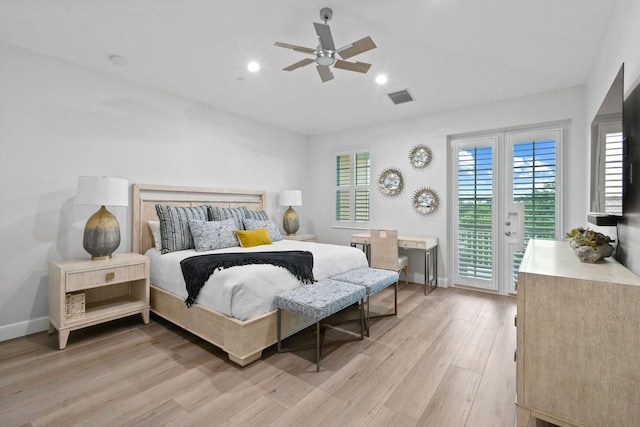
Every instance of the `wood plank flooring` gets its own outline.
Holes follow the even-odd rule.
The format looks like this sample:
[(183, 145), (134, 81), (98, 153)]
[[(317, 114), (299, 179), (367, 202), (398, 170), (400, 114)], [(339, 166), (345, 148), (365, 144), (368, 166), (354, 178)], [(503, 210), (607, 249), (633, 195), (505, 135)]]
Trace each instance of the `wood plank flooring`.
[[(516, 307), (515, 298), (452, 288), (439, 288), (425, 297), (421, 286), (412, 284), (399, 290), (399, 316), (372, 320), (371, 338), (339, 344), (329, 342), (347, 337), (342, 329), (327, 327), (321, 373), (316, 373), (314, 350), (277, 354), (274, 347), (265, 350), (261, 359), (243, 369), (228, 361), (226, 353), (153, 315), (150, 325), (144, 325), (138, 315), (71, 333), (67, 349), (57, 351), (57, 336), (44, 332), (0, 343), (0, 426), (115, 426), (120, 425), (143, 426), (390, 426), (424, 426), (513, 427), (515, 417), (515, 365), (513, 355), (516, 343), (516, 330), (513, 324)], [(382, 312), (392, 307), (392, 294), (390, 289), (373, 296), (370, 310)], [(345, 326), (355, 331), (356, 323)], [(305, 339), (304, 333), (294, 339)]]

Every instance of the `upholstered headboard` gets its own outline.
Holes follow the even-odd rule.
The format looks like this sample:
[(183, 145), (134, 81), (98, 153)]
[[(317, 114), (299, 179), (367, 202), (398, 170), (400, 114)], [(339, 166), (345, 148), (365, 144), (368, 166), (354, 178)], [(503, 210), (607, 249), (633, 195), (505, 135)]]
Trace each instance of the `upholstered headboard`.
[(265, 191), (217, 189), (194, 187), (173, 186), (138, 184), (133, 184), (132, 189), (132, 251), (143, 254), (153, 246), (153, 238), (147, 221), (159, 221), (154, 207), (157, 203), (175, 206), (196, 206), (202, 204), (208, 204), (214, 206), (231, 208), (245, 205), (250, 210), (259, 211), (265, 208)]

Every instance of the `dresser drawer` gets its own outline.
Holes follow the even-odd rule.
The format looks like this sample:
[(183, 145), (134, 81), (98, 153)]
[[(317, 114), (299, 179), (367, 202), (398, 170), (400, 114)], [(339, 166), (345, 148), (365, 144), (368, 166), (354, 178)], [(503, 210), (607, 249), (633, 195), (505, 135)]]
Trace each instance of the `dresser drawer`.
[(131, 281), (145, 278), (145, 263), (137, 264), (123, 266), (117, 266), (109, 268), (99, 269), (87, 271), (68, 272), (66, 282), (66, 292), (92, 288), (112, 284)]
[(403, 240), (399, 241), (399, 245), (401, 248), (416, 249), (425, 249), (427, 244), (423, 241), (401, 241)]

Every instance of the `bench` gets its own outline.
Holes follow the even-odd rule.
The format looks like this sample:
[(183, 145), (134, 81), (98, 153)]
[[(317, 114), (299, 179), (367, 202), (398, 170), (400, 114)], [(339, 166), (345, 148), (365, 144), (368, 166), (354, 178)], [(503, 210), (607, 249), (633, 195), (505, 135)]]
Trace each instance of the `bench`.
[(275, 303), (277, 310), (277, 353), (291, 351), (310, 347), (283, 348), (281, 342), (281, 311), (285, 310), (312, 318), (316, 323), (316, 351), (317, 373), (320, 369), (321, 350), (320, 343), (320, 322), (324, 319), (356, 303), (359, 303), (360, 321), (360, 340), (364, 339), (364, 325), (363, 302), (366, 295), (366, 289), (362, 286), (331, 279), (322, 279), (322, 280), (287, 291), (276, 296)]
[[(362, 267), (357, 269), (352, 270), (330, 277), (332, 279), (357, 285), (362, 286), (366, 289), (366, 303), (365, 326), (366, 336), (370, 335), (369, 327), (370, 319), (397, 315), (397, 293), (398, 289), (399, 273), (395, 271), (366, 267)], [(369, 307), (369, 296), (388, 287), (395, 283), (394, 292), (394, 309), (393, 313), (370, 316)]]

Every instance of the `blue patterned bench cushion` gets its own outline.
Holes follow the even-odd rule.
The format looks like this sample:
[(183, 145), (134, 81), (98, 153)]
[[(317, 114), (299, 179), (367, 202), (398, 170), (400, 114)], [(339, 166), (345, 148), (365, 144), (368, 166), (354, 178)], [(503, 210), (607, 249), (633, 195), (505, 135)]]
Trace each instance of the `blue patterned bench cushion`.
[(399, 273), (394, 271), (366, 267), (362, 267), (357, 269), (351, 270), (331, 277), (331, 279), (363, 286), (366, 288), (367, 295), (371, 295), (395, 283), (399, 280)]
[(276, 296), (275, 300), (275, 304), (277, 308), (303, 315), (311, 318), (317, 321), (325, 318), (363, 299), (366, 294), (365, 287), (330, 279), (322, 279), (322, 280), (287, 291)]

